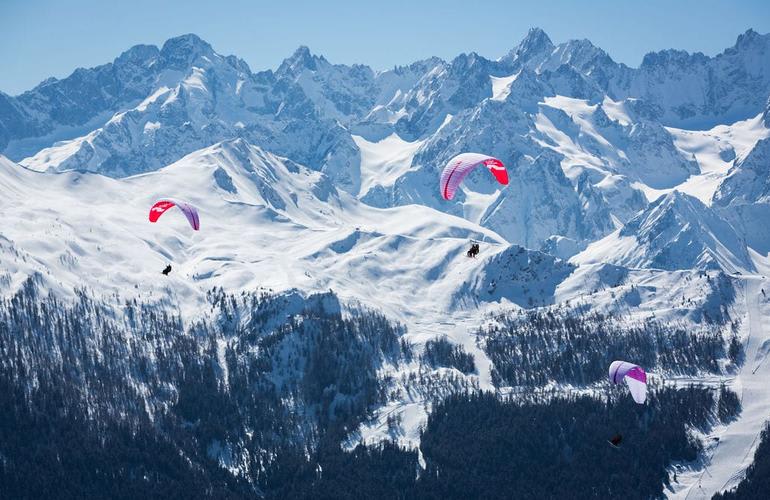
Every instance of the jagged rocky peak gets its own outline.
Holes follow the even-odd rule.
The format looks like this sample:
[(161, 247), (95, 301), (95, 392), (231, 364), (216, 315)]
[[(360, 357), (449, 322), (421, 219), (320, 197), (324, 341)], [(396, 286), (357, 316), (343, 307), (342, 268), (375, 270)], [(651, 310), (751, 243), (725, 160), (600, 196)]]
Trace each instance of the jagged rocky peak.
[(606, 52), (593, 44), (589, 39), (574, 39), (559, 45), (554, 55), (557, 57), (560, 64), (568, 64), (578, 69), (583, 69), (594, 66), (613, 66), (616, 64)]
[(186, 34), (166, 40), (160, 52), (160, 55), (166, 66), (173, 69), (187, 69), (197, 60), (202, 57), (207, 57), (211, 58), (217, 56), (211, 45), (195, 34)]
[(765, 45), (770, 41), (770, 35), (766, 34), (762, 35), (750, 28), (745, 32), (738, 36), (734, 49), (739, 50), (747, 50), (758, 46)]
[(522, 41), (509, 53), (508, 58), (513, 62), (518, 61), (524, 64), (535, 58), (541, 57), (549, 54), (554, 50), (554, 46), (551, 40), (542, 28), (532, 27)]
[(148, 45), (140, 44), (132, 47), (116, 58), (114, 62), (115, 65), (134, 65), (147, 66), (156, 60), (160, 53), (160, 50), (154, 45)]
[(639, 69), (650, 69), (658, 67), (675, 65), (680, 66), (685, 66), (693, 64), (705, 64), (710, 59), (701, 52), (696, 52), (692, 54), (683, 50), (668, 49), (660, 51), (647, 53), (644, 57)]
[(454, 58), (451, 62), (451, 66), (456, 69), (467, 69), (475, 65), (480, 64), (484, 65), (490, 62), (487, 59), (474, 52), (469, 53), (465, 53), (461, 54)]
[(312, 71), (317, 71), (319, 63), (326, 62), (326, 59), (321, 56), (314, 55), (307, 46), (301, 44), (289, 58), (285, 59), (279, 67), (276, 73), (279, 74), (292, 74), (297, 73), (305, 69)]
[(514, 102), (522, 106), (526, 105), (526, 110), (530, 112), (535, 112), (537, 103), (545, 96), (553, 96), (553, 90), (544, 79), (539, 78), (537, 74), (531, 69), (524, 67), (520, 71), (515, 79), (510, 83), (508, 95), (505, 99), (510, 102)]

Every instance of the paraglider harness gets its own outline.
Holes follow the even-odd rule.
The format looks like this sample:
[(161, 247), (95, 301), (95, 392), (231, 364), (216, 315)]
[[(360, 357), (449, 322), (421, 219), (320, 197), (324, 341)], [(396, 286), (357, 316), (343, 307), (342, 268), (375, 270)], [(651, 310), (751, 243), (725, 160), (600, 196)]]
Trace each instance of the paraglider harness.
[(475, 258), (478, 254), (480, 250), (479, 244), (474, 241), (472, 241), (472, 243), (471, 247), (467, 252), (467, 257), (471, 258)]

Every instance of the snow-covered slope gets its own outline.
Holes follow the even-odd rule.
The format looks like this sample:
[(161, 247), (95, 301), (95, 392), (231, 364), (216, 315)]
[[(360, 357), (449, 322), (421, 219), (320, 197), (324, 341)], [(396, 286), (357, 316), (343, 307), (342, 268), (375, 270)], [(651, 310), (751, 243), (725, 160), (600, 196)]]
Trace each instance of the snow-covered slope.
[(756, 143), (749, 153), (736, 161), (728, 176), (720, 186), (714, 197), (715, 204), (723, 207), (754, 203), (767, 203), (770, 199), (770, 158), (770, 138), (764, 138)]
[(503, 251), (486, 259), (472, 274), (469, 282), (463, 284), (455, 294), (455, 300), (458, 304), (499, 301), (512, 303), (526, 308), (554, 303), (556, 287), (574, 270), (574, 266), (544, 253), (536, 251), (529, 251), (517, 245), (513, 245)]
[(727, 221), (694, 197), (674, 191), (657, 200), (620, 229), (608, 236), (588, 246), (586, 250), (571, 259), (574, 264), (586, 264), (605, 262), (632, 268), (652, 268), (672, 271), (684, 269), (722, 269), (730, 273), (753, 271), (754, 266), (744, 241)]
[(741, 136), (745, 137), (744, 147), (737, 156), (726, 177), (719, 186), (714, 195), (714, 206), (719, 208), (721, 212), (745, 237), (749, 245), (755, 250), (763, 255), (770, 253), (770, 227), (767, 223), (770, 212), (770, 138), (770, 107), (753, 121), (753, 127)]
[(696, 160), (700, 168), (700, 174), (692, 176), (675, 188), (696, 197), (708, 205), (712, 204), (712, 199), (737, 159), (744, 158), (759, 141), (770, 136), (770, 130), (765, 124), (764, 116), (766, 112), (753, 118), (726, 125), (720, 125), (706, 131), (688, 130), (667, 128), (674, 138), (676, 147)]
[(766, 384), (770, 372), (770, 364), (766, 362), (770, 349), (770, 330), (767, 325), (770, 318), (770, 304), (764, 291), (769, 287), (765, 277), (754, 277), (745, 281), (742, 290), (745, 309), (743, 332), (747, 360), (730, 381), (732, 387), (740, 396), (743, 408), (739, 419), (727, 425), (720, 426), (706, 438), (707, 445), (704, 469), (698, 468), (683, 476), (670, 498), (710, 499), (714, 493), (735, 488), (745, 474), (759, 442), (759, 432), (770, 418), (768, 410), (770, 398), (770, 385)]
[[(305, 290), (340, 290), (343, 296), (378, 305), (400, 317), (405, 302), (429, 292), (431, 308), (449, 300), (459, 277), (453, 269), (470, 239), (485, 241), (485, 253), (504, 248), (503, 238), (472, 223), (419, 206), (374, 210), (339, 189), (323, 174), (275, 156), (239, 139), (202, 149), (158, 171), (118, 180), (88, 173), (47, 174), (30, 171), (3, 158), (0, 183), (6, 196), (0, 202), (5, 221), (0, 231), (8, 248), (34, 256), (34, 262), (3, 269), (18, 283), (29, 270), (41, 272), (64, 296), (75, 287), (87, 286), (106, 294), (139, 295), (159, 300), (168, 294), (193, 308), (202, 292), (216, 286), (234, 289), (255, 289), (261, 286), (283, 289), (298, 287)], [(146, 220), (152, 201), (163, 196), (179, 197), (200, 207), (202, 231), (192, 232), (181, 214), (170, 212), (154, 225)], [(175, 269), (167, 279), (158, 273), (168, 261)], [(461, 275), (470, 271), (459, 267)]]

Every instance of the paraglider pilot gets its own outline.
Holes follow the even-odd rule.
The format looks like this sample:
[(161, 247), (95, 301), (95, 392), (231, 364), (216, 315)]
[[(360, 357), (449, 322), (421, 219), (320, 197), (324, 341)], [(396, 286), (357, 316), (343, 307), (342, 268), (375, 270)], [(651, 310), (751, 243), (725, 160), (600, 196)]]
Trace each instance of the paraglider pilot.
[(171, 265), (170, 264), (166, 266), (162, 272), (162, 274), (168, 276), (172, 269)]

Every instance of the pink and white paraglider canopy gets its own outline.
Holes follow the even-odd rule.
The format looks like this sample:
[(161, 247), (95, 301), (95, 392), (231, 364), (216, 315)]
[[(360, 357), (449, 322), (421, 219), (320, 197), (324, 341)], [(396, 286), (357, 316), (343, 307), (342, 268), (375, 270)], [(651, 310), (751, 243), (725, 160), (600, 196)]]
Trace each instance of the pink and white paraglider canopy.
[(175, 206), (180, 209), (187, 219), (191, 227), (196, 231), (200, 229), (200, 222), (198, 213), (195, 207), (187, 203), (171, 199), (161, 199), (154, 204), (150, 210), (149, 215), (149, 221), (155, 223), (166, 211)]
[(452, 200), (463, 179), (475, 168), (480, 165), (486, 166), (500, 184), (504, 185), (508, 185), (508, 174), (502, 162), (498, 159), (487, 155), (476, 153), (463, 153), (456, 156), (449, 161), (441, 173), (440, 184), (441, 195), (446, 200)]
[(635, 402), (642, 405), (646, 400), (647, 379), (645, 371), (637, 365), (624, 361), (613, 361), (610, 366), (609, 371), (609, 380), (614, 384), (618, 384), (622, 381), (625, 381)]

